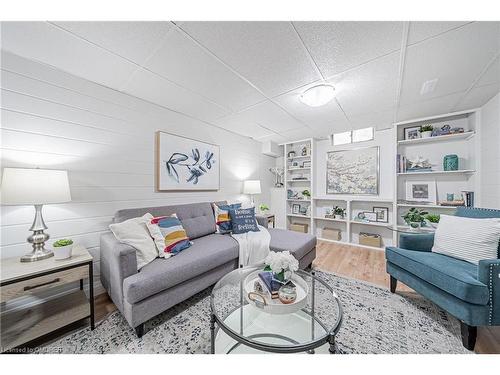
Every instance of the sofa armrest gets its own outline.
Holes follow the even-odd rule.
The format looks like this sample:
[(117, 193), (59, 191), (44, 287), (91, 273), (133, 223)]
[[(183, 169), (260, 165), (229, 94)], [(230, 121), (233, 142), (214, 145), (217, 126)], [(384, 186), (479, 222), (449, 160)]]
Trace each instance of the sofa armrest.
[(256, 215), (256, 219), (258, 224), (266, 228), (268, 228), (268, 220), (266, 216)]
[(101, 236), (100, 240), (101, 272), (101, 281), (114, 303), (121, 309), (123, 305), (123, 281), (128, 277), (137, 273), (137, 265), (136, 252), (135, 248), (129, 245), (119, 242), (112, 233), (106, 233)]
[(397, 247), (404, 249), (417, 251), (430, 252), (432, 248), (434, 241), (434, 233), (418, 234), (409, 234), (403, 233), (405, 234), (400, 234), (399, 241), (399, 246)]
[(488, 319), (489, 325), (500, 325), (500, 259), (494, 259), (490, 260), (480, 260), (478, 266), (478, 280), (487, 286), (489, 291), (489, 303), (490, 309)]

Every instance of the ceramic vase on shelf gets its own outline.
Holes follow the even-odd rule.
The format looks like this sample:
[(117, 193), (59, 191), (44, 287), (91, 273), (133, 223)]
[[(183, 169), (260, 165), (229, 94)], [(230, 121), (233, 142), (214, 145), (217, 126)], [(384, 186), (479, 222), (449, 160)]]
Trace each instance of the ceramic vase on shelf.
[(420, 133), (421, 138), (430, 138), (432, 135), (432, 131), (425, 131)]
[(444, 156), (443, 161), (443, 167), (444, 171), (454, 171), (458, 170), (459, 162), (458, 156), (455, 154), (452, 154)]

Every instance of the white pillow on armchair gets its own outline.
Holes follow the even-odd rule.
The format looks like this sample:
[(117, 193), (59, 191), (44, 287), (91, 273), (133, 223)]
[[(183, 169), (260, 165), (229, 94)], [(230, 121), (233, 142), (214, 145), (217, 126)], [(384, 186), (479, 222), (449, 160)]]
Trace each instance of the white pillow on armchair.
[(438, 227), (435, 233), (435, 237), (432, 252), (438, 253), (467, 261), (474, 264), (478, 264), (479, 260), (490, 259), (497, 259), (500, 236), (500, 219), (496, 218), (485, 218), (481, 219), (446, 215), (441, 215)]

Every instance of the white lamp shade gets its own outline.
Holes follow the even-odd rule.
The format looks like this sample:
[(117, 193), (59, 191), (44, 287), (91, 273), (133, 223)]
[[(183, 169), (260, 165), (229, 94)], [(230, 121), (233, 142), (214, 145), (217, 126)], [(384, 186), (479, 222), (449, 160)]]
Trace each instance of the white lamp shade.
[(260, 180), (245, 180), (243, 186), (243, 194), (259, 194), (261, 193), (261, 189)]
[(61, 170), (32, 169), (10, 168), (4, 168), (1, 189), (1, 203), (7, 205), (30, 205), (60, 203), (71, 201), (67, 171)]

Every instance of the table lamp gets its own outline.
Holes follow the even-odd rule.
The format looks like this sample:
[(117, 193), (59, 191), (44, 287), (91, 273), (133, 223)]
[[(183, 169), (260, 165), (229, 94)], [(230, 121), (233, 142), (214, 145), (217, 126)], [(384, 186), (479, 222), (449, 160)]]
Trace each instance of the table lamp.
[(47, 228), (42, 216), (42, 208), (43, 204), (61, 203), (71, 201), (67, 171), (59, 170), (35, 169), (11, 168), (4, 168), (1, 189), (1, 203), (4, 205), (35, 205), (35, 217), (30, 230), (34, 233), (28, 237), (27, 241), (32, 244), (33, 250), (32, 252), (21, 257), (21, 262), (32, 262), (48, 258), (54, 255), (52, 250), (44, 248), (45, 242), (49, 239), (49, 235), (43, 231)]
[(261, 193), (261, 189), (260, 180), (245, 180), (243, 186), (243, 194), (249, 194), (251, 197), (252, 206), (253, 205), (255, 206), (254, 200), (254, 196), (255, 194), (259, 194)]

